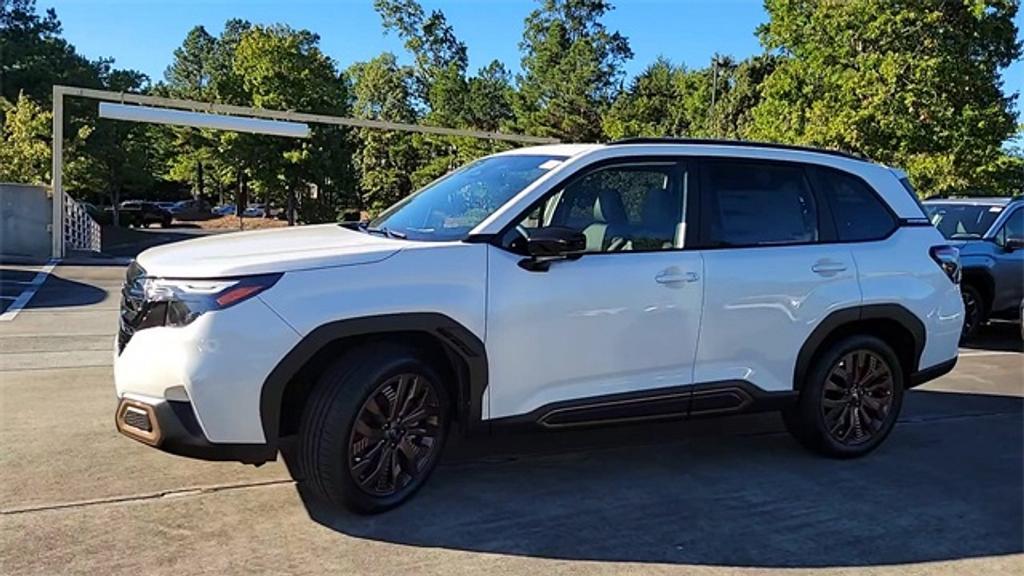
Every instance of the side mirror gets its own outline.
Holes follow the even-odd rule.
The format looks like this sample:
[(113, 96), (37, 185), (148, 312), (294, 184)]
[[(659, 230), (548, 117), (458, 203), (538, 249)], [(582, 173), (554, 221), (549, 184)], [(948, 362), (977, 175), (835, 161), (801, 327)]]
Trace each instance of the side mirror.
[(548, 271), (551, 262), (579, 257), (586, 251), (586, 237), (582, 232), (566, 227), (553, 226), (531, 230), (526, 240), (526, 249), (530, 257), (520, 262), (520, 266), (531, 271)]
[(1024, 249), (1024, 237), (1012, 237), (1006, 239), (1004, 245), (1004, 249), (1009, 252), (1017, 250)]

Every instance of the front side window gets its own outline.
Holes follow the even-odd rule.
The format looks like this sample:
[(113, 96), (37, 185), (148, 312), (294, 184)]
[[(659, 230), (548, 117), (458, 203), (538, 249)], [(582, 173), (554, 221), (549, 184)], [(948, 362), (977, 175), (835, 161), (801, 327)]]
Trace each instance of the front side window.
[(925, 207), (932, 224), (948, 239), (975, 239), (983, 237), (1003, 210), (1003, 206), (952, 203), (928, 202)]
[(505, 245), (516, 251), (523, 251), (523, 245), (532, 230), (554, 226), (572, 229), (583, 233), (586, 238), (586, 251), (596, 253), (665, 250), (682, 247), (683, 216), (685, 193), (685, 177), (674, 162), (616, 165), (599, 168), (572, 180), (563, 188), (550, 195), (524, 217), (505, 239)]
[(565, 159), (559, 156), (535, 155), (501, 155), (481, 159), (443, 177), (394, 205), (369, 224), (368, 230), (380, 230), (414, 240), (435, 241), (450, 241), (464, 239), (472, 229), (517, 194)]
[(897, 224), (893, 216), (864, 181), (857, 177), (837, 170), (822, 167), (816, 169), (821, 189), (829, 199), (839, 241), (866, 241), (883, 239), (895, 229)]
[(788, 165), (726, 160), (711, 160), (706, 162), (702, 170), (702, 200), (706, 207), (704, 212), (706, 216), (704, 227), (707, 245), (714, 247), (778, 245), (810, 243), (818, 240), (817, 206), (812, 192), (801, 167)]
[(1005, 246), (1008, 239), (1024, 239), (1024, 208), (1019, 208), (1012, 214), (1008, 218), (996, 236), (996, 243), (1001, 246)]

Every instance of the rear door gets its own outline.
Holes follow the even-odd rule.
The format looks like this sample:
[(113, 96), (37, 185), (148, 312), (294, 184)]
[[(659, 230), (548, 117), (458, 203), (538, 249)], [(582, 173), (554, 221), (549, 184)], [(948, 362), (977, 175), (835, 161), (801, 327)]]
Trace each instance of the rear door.
[[(835, 225), (822, 198), (815, 193), (808, 168), (798, 163), (738, 159), (705, 159), (701, 164), (701, 234), (705, 271), (704, 313), (695, 365), (695, 382), (702, 383), (730, 381), (747, 381), (766, 391), (792, 390), (796, 356), (812, 330), (833, 310), (859, 304), (861, 297), (854, 261), (846, 244), (835, 242)], [(694, 413), (702, 411), (695, 402)]]

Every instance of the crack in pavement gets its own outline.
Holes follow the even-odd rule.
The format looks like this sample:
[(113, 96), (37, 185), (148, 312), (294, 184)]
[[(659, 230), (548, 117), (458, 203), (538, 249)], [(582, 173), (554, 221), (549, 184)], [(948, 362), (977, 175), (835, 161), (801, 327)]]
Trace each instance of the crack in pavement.
[(290, 484), (296, 483), (293, 479), (278, 479), (274, 480), (238, 483), (171, 489), (149, 493), (128, 495), (60, 503), (22, 507), (0, 510), (0, 516), (7, 516), (38, 512), (81, 508), (109, 504), (114, 504), (195, 495), (199, 495), (248, 488)]

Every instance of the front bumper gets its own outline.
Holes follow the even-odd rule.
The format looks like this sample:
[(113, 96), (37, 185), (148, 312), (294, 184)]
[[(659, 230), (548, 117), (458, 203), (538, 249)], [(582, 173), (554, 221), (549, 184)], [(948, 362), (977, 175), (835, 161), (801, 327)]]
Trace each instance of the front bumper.
[(260, 412), (260, 402), (263, 383), (280, 358), (294, 347), (300, 336), (279, 318), (260, 298), (256, 297), (224, 310), (206, 313), (184, 327), (151, 327), (136, 331), (120, 350), (114, 349), (114, 377), (118, 398), (142, 397), (167, 402), (182, 402), (191, 407), (191, 420), (196, 422), (201, 435), (214, 444), (267, 444)]
[(223, 461), (237, 461), (250, 464), (259, 464), (276, 459), (276, 451), (265, 444), (211, 443), (203, 434), (190, 402), (131, 395), (123, 397), (119, 400), (115, 416), (117, 430), (130, 438), (173, 454), (206, 460)]

